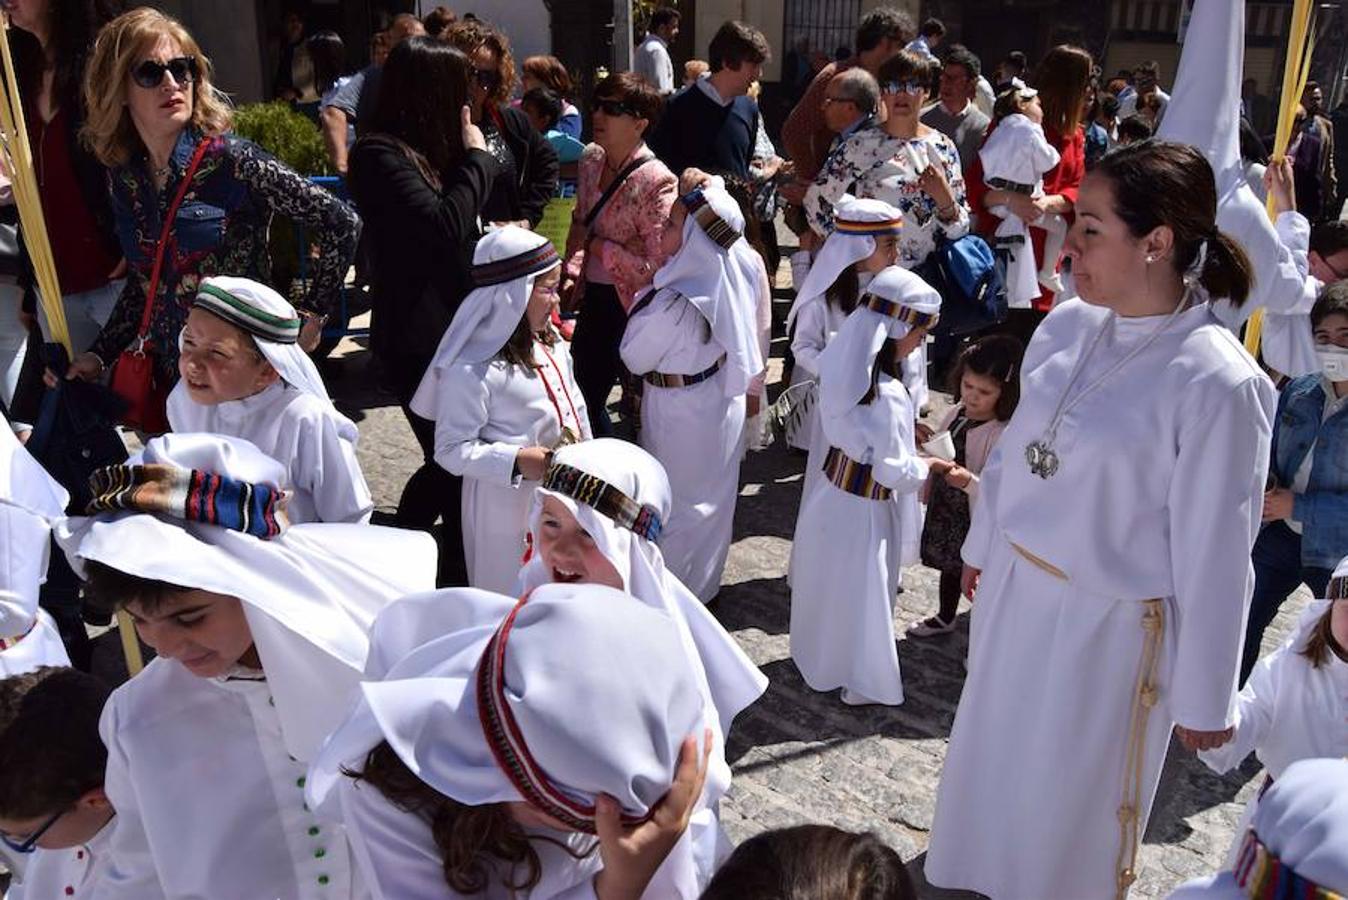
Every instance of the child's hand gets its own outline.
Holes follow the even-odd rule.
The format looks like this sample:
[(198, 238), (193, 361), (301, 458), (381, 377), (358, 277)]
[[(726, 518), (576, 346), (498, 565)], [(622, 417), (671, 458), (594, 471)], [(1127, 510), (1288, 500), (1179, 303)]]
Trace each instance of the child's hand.
[(1176, 725), (1175, 730), (1176, 735), (1186, 749), (1195, 752), (1210, 750), (1221, 747), (1233, 739), (1235, 731), (1234, 727), (1219, 731), (1195, 731)]
[(1295, 494), (1291, 490), (1284, 488), (1274, 488), (1264, 494), (1262, 518), (1264, 522), (1276, 521), (1288, 519), (1293, 515)]
[(934, 430), (928, 425), (924, 423), (918, 422), (915, 425), (915, 440), (918, 445), (924, 444), (929, 441), (934, 435)]
[(973, 480), (973, 474), (968, 470), (963, 467), (956, 465), (952, 465), (952, 467), (946, 471), (944, 477), (947, 484), (956, 489), (962, 490), (968, 486)]
[(520, 473), (524, 479), (534, 481), (541, 481), (546, 473), (551, 457), (551, 451), (541, 446), (521, 448), (516, 455), (516, 464)]
[(961, 592), (966, 599), (973, 603), (975, 593), (977, 589), (981, 573), (981, 570), (973, 567), (966, 564), (963, 568), (961, 578)]
[(925, 461), (930, 472), (939, 477), (945, 477), (957, 466), (952, 462), (935, 457), (926, 457)]
[(639, 900), (657, 870), (686, 830), (694, 810), (703, 792), (713, 741), (711, 729), (704, 731), (704, 746), (699, 758), (696, 740), (690, 736), (684, 740), (674, 781), (669, 791), (653, 808), (651, 818), (642, 824), (629, 828), (622, 826), (620, 805), (611, 797), (602, 794), (596, 802), (596, 823), (604, 869), (595, 877), (595, 893), (599, 900)]

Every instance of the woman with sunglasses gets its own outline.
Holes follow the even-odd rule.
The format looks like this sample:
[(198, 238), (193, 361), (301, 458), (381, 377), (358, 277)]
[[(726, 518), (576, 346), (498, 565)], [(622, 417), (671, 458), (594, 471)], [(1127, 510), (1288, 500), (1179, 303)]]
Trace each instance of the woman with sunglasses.
[[(316, 347), (327, 312), (335, 302), (355, 247), (358, 219), (348, 206), (251, 143), (230, 133), (231, 114), (225, 97), (213, 86), (211, 63), (181, 23), (151, 8), (139, 8), (116, 18), (103, 29), (95, 43), (83, 90), (89, 115), (81, 135), (96, 157), (110, 169), (113, 211), (123, 254), (129, 263), (128, 281), (109, 319), (87, 352), (76, 356), (68, 376), (96, 380), (133, 344), (139, 345), (142, 315), (158, 267), (145, 350), (153, 359), (158, 389), (165, 395), (177, 378), (178, 336), (200, 279), (212, 275), (236, 275), (267, 283), (271, 279), (268, 234), (273, 216), (278, 213), (306, 226), (319, 244), (310, 289), (298, 305), (305, 320), (299, 343), (308, 351)], [(166, 211), (181, 194), (172, 223), (164, 227)]]
[(467, 55), (471, 63), (469, 94), (473, 121), (482, 131), (489, 153), (498, 161), (499, 169), (482, 212), (483, 221), (498, 224), (511, 223), (531, 228), (537, 225), (558, 184), (559, 165), (556, 153), (546, 139), (536, 131), (522, 112), (508, 104), (517, 76), (508, 38), (491, 24), (477, 19), (467, 19), (454, 24), (445, 32), (444, 39)]
[(573, 343), (577, 379), (586, 401), (595, 435), (609, 435), (613, 428), (606, 409), (608, 396), (619, 371), (619, 348), (629, 311), (636, 299), (650, 288), (654, 275), (671, 253), (663, 244), (666, 223), (678, 192), (677, 177), (646, 147), (645, 138), (665, 104), (655, 87), (632, 72), (613, 74), (596, 84), (592, 117), (594, 142), (585, 149), (579, 165), (578, 197), (567, 245), (567, 260), (561, 295), (567, 309), (580, 311)]

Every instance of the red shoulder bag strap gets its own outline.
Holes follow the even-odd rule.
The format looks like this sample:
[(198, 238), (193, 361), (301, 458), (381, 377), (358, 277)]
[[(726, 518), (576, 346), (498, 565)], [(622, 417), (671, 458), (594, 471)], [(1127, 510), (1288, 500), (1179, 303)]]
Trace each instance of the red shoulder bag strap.
[(166, 213), (152, 268), (151, 277), (136, 341), (137, 349), (143, 349), (147, 338), (152, 316), (153, 306), (160, 280), (163, 258), (175, 217), (210, 142), (211, 138), (204, 136), (198, 144), (181, 181), (176, 194)]

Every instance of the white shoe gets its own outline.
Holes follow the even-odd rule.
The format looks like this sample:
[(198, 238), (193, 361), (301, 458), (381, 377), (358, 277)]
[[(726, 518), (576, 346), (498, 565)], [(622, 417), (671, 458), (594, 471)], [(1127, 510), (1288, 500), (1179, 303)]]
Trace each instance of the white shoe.
[(906, 634), (912, 637), (921, 638), (951, 633), (956, 627), (956, 617), (946, 622), (938, 616), (933, 616), (915, 622), (907, 628)]

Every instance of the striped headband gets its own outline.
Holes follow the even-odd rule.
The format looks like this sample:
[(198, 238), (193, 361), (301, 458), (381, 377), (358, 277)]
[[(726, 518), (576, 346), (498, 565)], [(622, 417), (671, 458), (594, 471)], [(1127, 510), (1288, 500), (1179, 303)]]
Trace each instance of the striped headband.
[(742, 235), (735, 229), (710, 206), (702, 189), (697, 189), (681, 198), (688, 212), (710, 239), (728, 251)]
[[(597, 833), (595, 822), (595, 805), (578, 802), (556, 787), (531, 755), (505, 696), (505, 654), (509, 635), (518, 613), (529, 600), (526, 594), (503, 621), (487, 644), (477, 670), (476, 689), (479, 717), (485, 738), (498, 766), (527, 803), (564, 824), (569, 829), (593, 835)], [(623, 824), (630, 827), (648, 821), (650, 812), (643, 816), (622, 815)]]
[(508, 258), (481, 264), (474, 264), (471, 270), (475, 287), (485, 287), (503, 283), (548, 270), (561, 261), (552, 242), (545, 242), (537, 247)]
[(89, 514), (121, 510), (163, 514), (187, 521), (215, 525), (264, 539), (277, 536), (288, 524), (284, 508), (285, 493), (273, 485), (249, 483), (208, 472), (160, 464), (104, 466), (92, 472), (89, 482), (93, 498), (85, 511)]
[(839, 217), (834, 219), (834, 229), (836, 233), (852, 236), (874, 236), (894, 234), (899, 234), (902, 227), (902, 218), (873, 221), (861, 221), (844, 219)]
[(913, 328), (930, 328), (938, 322), (940, 317), (938, 313), (925, 313), (900, 303), (868, 292), (862, 298), (860, 305), (882, 315), (896, 319), (909, 325)]
[(657, 542), (662, 528), (662, 522), (658, 511), (650, 504), (640, 504), (618, 488), (601, 479), (565, 464), (554, 463), (545, 474), (541, 487), (564, 495), (590, 506), (619, 525), (652, 542)]
[(1245, 836), (1233, 872), (1237, 883), (1252, 900), (1346, 900), (1343, 895), (1329, 888), (1323, 887), (1295, 872), (1270, 851), (1251, 827)]
[(1324, 599), (1333, 600), (1341, 600), (1348, 599), (1348, 575), (1340, 575), (1332, 577), (1328, 583), (1326, 594)]
[(201, 283), (193, 301), (193, 306), (202, 308), (254, 336), (277, 343), (293, 344), (298, 341), (302, 321), (297, 317), (286, 317), (274, 315), (223, 289), (208, 283)]

